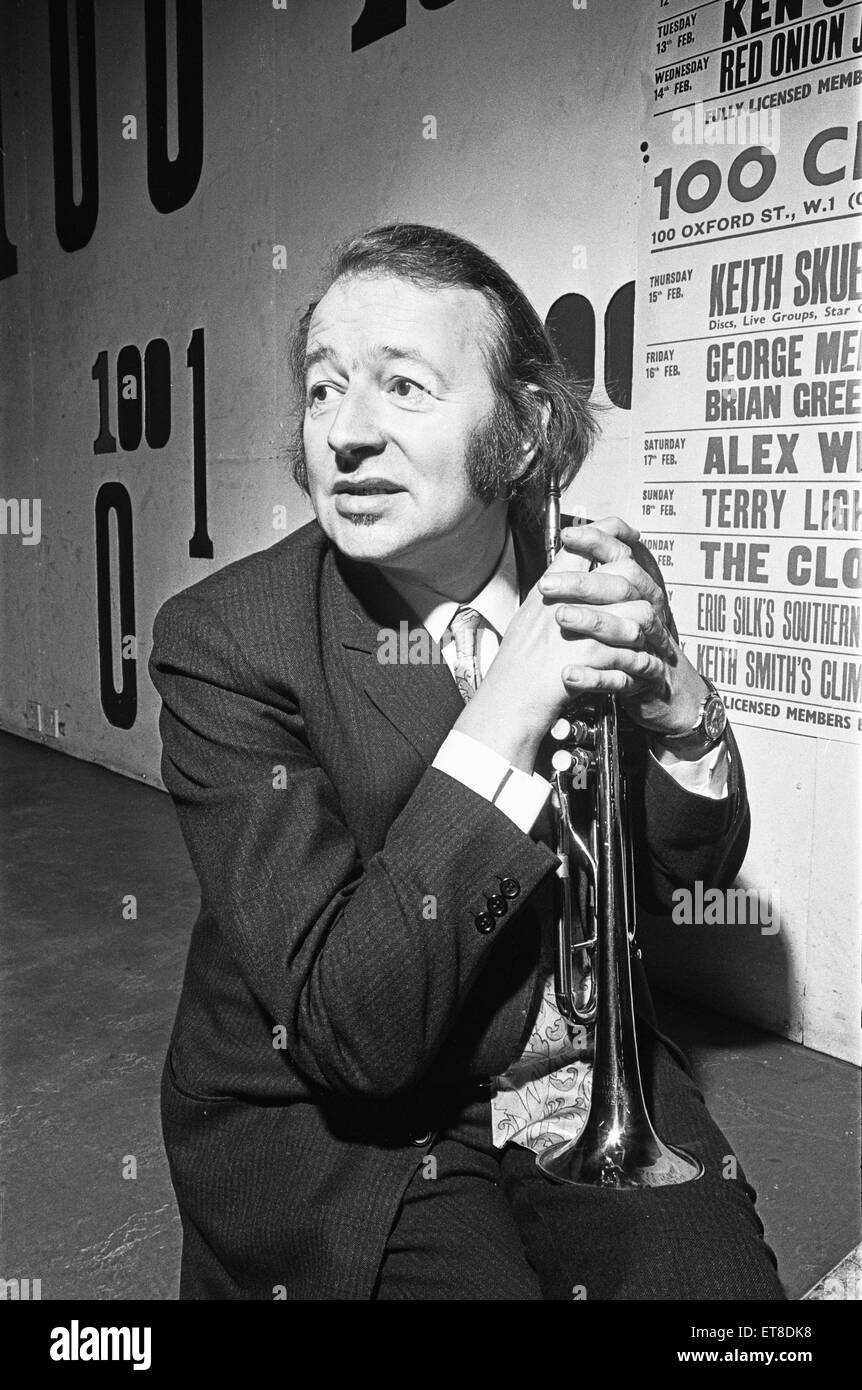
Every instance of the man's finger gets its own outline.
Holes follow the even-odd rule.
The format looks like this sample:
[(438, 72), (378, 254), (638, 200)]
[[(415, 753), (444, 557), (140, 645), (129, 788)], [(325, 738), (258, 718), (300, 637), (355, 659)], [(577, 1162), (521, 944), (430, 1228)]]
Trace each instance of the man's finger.
[(592, 522), (591, 525), (608, 533), (615, 536), (630, 546), (640, 539), (640, 532), (618, 516), (612, 516)]
[(661, 600), (660, 590), (645, 572), (634, 564), (630, 566), (621, 561), (619, 571), (615, 568), (602, 568), (590, 571), (564, 570), (545, 575), (538, 585), (544, 597), (555, 602), (606, 605), (644, 600), (654, 606)]
[(631, 695), (637, 693), (642, 687), (642, 679), (616, 669), (597, 669), (588, 667), (573, 666), (564, 668), (562, 675), (563, 684), (575, 695), (581, 695), (598, 692), (606, 692)]
[(555, 619), (567, 636), (593, 638), (608, 645), (633, 648), (645, 646), (647, 628), (653, 629), (652, 610), (648, 610), (648, 605), (632, 603), (615, 606), (597, 607), (586, 605), (562, 605), (556, 609)]
[(604, 646), (593, 641), (581, 642), (574, 665), (580, 670), (596, 671), (619, 670), (640, 681), (654, 683), (663, 679), (665, 672), (664, 664), (660, 657), (648, 651)]
[(620, 562), (631, 556), (631, 549), (625, 541), (595, 526), (585, 526), (566, 528), (561, 532), (562, 548), (547, 573), (540, 582), (541, 589), (546, 592), (545, 580), (552, 580), (555, 575), (565, 571), (568, 557), (579, 556), (591, 564), (598, 565)]

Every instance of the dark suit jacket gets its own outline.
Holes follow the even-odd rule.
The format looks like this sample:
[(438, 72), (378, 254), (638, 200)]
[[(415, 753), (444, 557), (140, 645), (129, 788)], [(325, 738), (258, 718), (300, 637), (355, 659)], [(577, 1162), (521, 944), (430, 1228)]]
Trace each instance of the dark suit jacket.
[[(504, 1071), (525, 1044), (538, 1003), (540, 922), (555, 864), (554, 854), (467, 787), (429, 765), (463, 705), (446, 664), (390, 665), (377, 661), (379, 628), (419, 622), (373, 568), (343, 559), (313, 521), (274, 546), (230, 565), (167, 601), (156, 617), (150, 674), (162, 698), (163, 778), (174, 800), (202, 895), (162, 1088), (165, 1141), (184, 1226), (183, 1297), (234, 1298), (368, 1298), (403, 1190), (424, 1155), (420, 1138), (463, 1106), (474, 1081)], [(633, 797), (640, 838), (639, 893), (653, 909), (668, 905), (673, 889), (700, 879), (713, 885), (732, 881), (745, 852), (749, 819), (740, 763), (734, 747), (730, 798), (718, 803), (686, 793), (652, 759), (641, 759)], [(544, 569), (540, 537), (514, 530), (523, 594)], [(519, 890), (490, 934), (475, 922), (504, 878), (515, 879)]]

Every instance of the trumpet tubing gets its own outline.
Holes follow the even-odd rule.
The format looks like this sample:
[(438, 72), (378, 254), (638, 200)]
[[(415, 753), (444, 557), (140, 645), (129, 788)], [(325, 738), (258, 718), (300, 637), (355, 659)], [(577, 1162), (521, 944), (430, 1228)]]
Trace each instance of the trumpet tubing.
[[(683, 1183), (700, 1177), (704, 1169), (696, 1158), (659, 1140), (647, 1110), (640, 1073), (630, 962), (635, 937), (635, 901), (632, 844), (617, 701), (609, 693), (579, 701), (550, 731), (559, 745), (552, 758), (554, 847), (559, 863), (555, 881), (555, 992), (559, 1010), (569, 1025), (595, 1025), (595, 1042), (590, 1113), (579, 1136), (541, 1152), (537, 1161), (542, 1171), (558, 1182), (606, 1188), (639, 1188)], [(549, 563), (560, 547), (560, 492), (556, 478), (546, 493), (545, 542)], [(585, 839), (573, 820), (571, 792), (585, 783), (590, 799), (590, 829)], [(579, 871), (586, 874), (589, 886), (589, 922), (580, 924), (583, 935), (579, 936), (574, 887)]]

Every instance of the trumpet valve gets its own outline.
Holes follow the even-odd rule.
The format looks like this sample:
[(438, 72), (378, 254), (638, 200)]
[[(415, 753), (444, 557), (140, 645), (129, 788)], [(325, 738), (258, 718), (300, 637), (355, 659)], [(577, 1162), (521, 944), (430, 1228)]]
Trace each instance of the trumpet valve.
[(555, 722), (550, 731), (551, 737), (558, 742), (566, 741), (578, 746), (591, 747), (595, 745), (595, 731), (589, 724), (582, 720), (563, 716)]
[(586, 773), (590, 767), (592, 761), (589, 754), (584, 749), (576, 747), (572, 749), (559, 749), (552, 754), (551, 763), (553, 770), (558, 773), (574, 773), (581, 772)]

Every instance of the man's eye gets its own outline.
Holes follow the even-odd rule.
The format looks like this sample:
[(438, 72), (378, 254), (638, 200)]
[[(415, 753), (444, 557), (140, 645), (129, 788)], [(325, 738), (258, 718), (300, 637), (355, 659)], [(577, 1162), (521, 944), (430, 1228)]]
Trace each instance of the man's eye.
[(317, 383), (308, 388), (307, 398), (309, 406), (324, 404), (327, 399), (327, 394), (331, 388), (328, 383)]
[(391, 383), (391, 389), (400, 399), (417, 399), (422, 395), (427, 394), (426, 388), (422, 386), (418, 383), (406, 377), (394, 377)]

